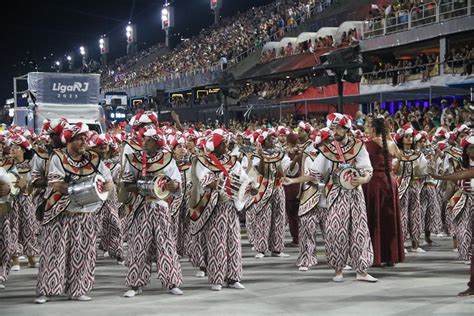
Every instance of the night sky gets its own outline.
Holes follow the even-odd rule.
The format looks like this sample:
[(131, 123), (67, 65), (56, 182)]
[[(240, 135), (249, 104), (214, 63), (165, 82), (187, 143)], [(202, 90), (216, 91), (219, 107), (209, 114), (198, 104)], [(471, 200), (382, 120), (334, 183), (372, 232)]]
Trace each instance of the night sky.
[[(1, 63), (0, 102), (2, 107), (7, 98), (12, 98), (13, 84), (12, 78), (35, 70), (33, 64), (38, 64), (38, 71), (52, 71), (51, 67), (56, 60), (64, 60), (65, 56), (74, 54), (76, 67), (80, 62), (79, 47), (82, 45), (86, 47), (88, 55), (98, 61), (100, 57), (98, 43), (101, 34), (106, 34), (110, 43), (110, 50), (109, 60), (126, 54), (125, 27), (130, 20), (137, 25), (138, 41), (139, 48), (147, 47), (159, 42), (164, 42), (165, 33), (161, 29), (160, 12), (165, 0), (100, 0), (88, 1), (48, 0), (44, 1), (16, 0), (9, 2), (8, 9), (4, 3), (1, 25), (3, 44)], [(187, 38), (213, 23), (214, 17), (208, 0), (174, 0), (173, 4), (175, 8), (175, 28), (171, 31), (175, 36), (172, 41), (177, 42), (182, 35)], [(223, 0), (222, 17), (234, 15), (238, 10), (243, 11), (253, 6), (259, 6), (273, 1), (271, 0)]]

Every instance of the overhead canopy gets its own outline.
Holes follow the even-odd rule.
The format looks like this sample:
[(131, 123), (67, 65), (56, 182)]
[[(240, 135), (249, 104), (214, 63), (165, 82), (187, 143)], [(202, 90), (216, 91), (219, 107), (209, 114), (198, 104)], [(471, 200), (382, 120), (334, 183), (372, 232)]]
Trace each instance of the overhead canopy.
[(283, 46), (283, 48), (287, 47), (288, 44), (291, 43), (293, 47), (296, 47), (298, 42), (297, 41), (297, 37), (285, 37), (284, 39), (283, 37), (279, 43), (279, 47), (282, 48)]
[(280, 42), (267, 42), (264, 46), (262, 52), (263, 53), (270, 50), (277, 49), (280, 47)]
[[(423, 99), (427, 100), (452, 96), (462, 96), (469, 95), (469, 90), (445, 86), (432, 86), (428, 87), (395, 91), (383, 91), (375, 93), (343, 96), (343, 104), (353, 103), (360, 104), (368, 104), (374, 102), (400, 101), (411, 100), (418, 100)], [(320, 104), (337, 104), (338, 100), (337, 96), (333, 97), (316, 99), (308, 99), (285, 101), (281, 102), (284, 104), (291, 104), (304, 102)]]
[(338, 27), (321, 27), (317, 32), (317, 36), (318, 38), (321, 37), (323, 38), (327, 36), (332, 36), (335, 40), (338, 29)]
[(297, 36), (297, 42), (300, 43), (304, 42), (308, 40), (315, 40), (313, 39), (317, 38), (317, 32), (304, 32)]
[(470, 80), (466, 80), (458, 82), (448, 83), (448, 86), (458, 88), (473, 89), (474, 87), (474, 79), (468, 79)]
[(348, 33), (348, 31), (355, 28), (356, 29), (358, 34), (362, 34), (363, 30), (364, 22), (362, 21), (346, 21), (341, 24), (338, 29), (336, 35), (335, 39), (337, 43), (340, 43), (340, 41), (344, 32)]

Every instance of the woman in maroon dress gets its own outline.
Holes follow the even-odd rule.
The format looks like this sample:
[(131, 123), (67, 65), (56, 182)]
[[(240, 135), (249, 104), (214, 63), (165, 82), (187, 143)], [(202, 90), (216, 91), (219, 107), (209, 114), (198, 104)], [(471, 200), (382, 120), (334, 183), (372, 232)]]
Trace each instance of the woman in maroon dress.
[(392, 172), (392, 158), (400, 155), (396, 144), (392, 141), (387, 139), (387, 131), (385, 127), (385, 122), (383, 118), (378, 118), (372, 121), (372, 125), (370, 129), (372, 139), (365, 144), (368, 152), (373, 169), (373, 175), (371, 181), (363, 186), (368, 216), (368, 224), (374, 252), (374, 259), (373, 266), (382, 266), (382, 262), (386, 266), (391, 266), (404, 260), (404, 248), (399, 197), (396, 182)]

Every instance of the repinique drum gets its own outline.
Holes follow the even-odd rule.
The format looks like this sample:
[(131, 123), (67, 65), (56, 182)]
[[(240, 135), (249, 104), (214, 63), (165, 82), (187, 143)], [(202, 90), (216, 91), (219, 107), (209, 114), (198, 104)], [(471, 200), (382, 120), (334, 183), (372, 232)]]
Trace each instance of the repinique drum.
[(357, 186), (352, 185), (351, 182), (353, 178), (361, 176), (361, 172), (359, 170), (348, 164), (341, 164), (334, 172), (332, 177), (334, 184), (335, 184), (346, 190), (351, 190), (356, 188)]
[(463, 180), (460, 182), (460, 186), (463, 193), (470, 195), (474, 195), (474, 177), (473, 179)]
[(169, 177), (162, 175), (157, 176), (151, 179), (151, 177), (141, 178), (137, 181), (137, 185), (139, 193), (144, 196), (149, 196), (154, 197), (160, 200), (165, 200), (170, 194), (170, 192), (164, 188), (166, 184), (170, 181)]
[(95, 212), (102, 203), (108, 198), (109, 192), (102, 190), (106, 180), (99, 174), (81, 178), (71, 184), (68, 189), (69, 198), (71, 202), (68, 207), (68, 211), (73, 212), (81, 212), (88, 213)]

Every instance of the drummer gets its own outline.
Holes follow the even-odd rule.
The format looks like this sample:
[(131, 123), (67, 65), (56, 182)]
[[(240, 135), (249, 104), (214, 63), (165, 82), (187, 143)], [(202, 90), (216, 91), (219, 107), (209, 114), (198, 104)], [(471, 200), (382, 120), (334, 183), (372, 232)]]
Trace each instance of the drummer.
[[(334, 282), (343, 282), (342, 271), (347, 262), (351, 262), (357, 273), (357, 281), (377, 282), (377, 279), (367, 273), (368, 268), (373, 264), (373, 250), (367, 223), (366, 206), (363, 193), (360, 185), (369, 182), (372, 174), (372, 168), (367, 151), (362, 141), (348, 136), (348, 132), (352, 126), (352, 120), (346, 115), (338, 113), (330, 113), (327, 118), (327, 125), (332, 131), (334, 135), (334, 142), (324, 144), (320, 149), (320, 153), (313, 162), (310, 173), (321, 179), (326, 179), (326, 201), (322, 198), (320, 207), (328, 207), (328, 217), (326, 221), (326, 229), (325, 244), (329, 265), (335, 269)], [(350, 183), (357, 188), (350, 190), (345, 190), (337, 183), (333, 183), (333, 175), (342, 164), (350, 164), (361, 171), (361, 175), (353, 178)]]
[(90, 301), (91, 297), (85, 295), (91, 291), (95, 283), (96, 235), (95, 216), (92, 212), (84, 213), (69, 207), (71, 201), (68, 192), (71, 182), (86, 176), (101, 174), (105, 180), (102, 191), (109, 191), (112, 183), (112, 178), (110, 172), (100, 160), (99, 155), (91, 151), (85, 151), (88, 128), (86, 124), (80, 122), (75, 124), (66, 126), (63, 131), (61, 137), (67, 148), (55, 149), (49, 164), (48, 180), (49, 186), (46, 193), (47, 199), (45, 207), (42, 233), (42, 244), (39, 265), (36, 303), (41, 304), (46, 303), (50, 296), (66, 293), (70, 299), (80, 301)]
[[(6, 199), (10, 192), (10, 183), (7, 177), (7, 174), (4, 168), (0, 168), (0, 199), (3, 199), (0, 203), (0, 289), (4, 289), (5, 287), (4, 283), (6, 282), (11, 266), (11, 259), (13, 252), (10, 225), (10, 219), (11, 201)], [(5, 140), (4, 136), (0, 136), (0, 149), (3, 149), (3, 144)]]
[(180, 193), (181, 178), (179, 170), (171, 152), (165, 149), (166, 143), (161, 130), (153, 125), (148, 125), (140, 130), (140, 134), (143, 146), (143, 150), (126, 155), (122, 181), (125, 185), (125, 189), (135, 195), (131, 206), (132, 212), (131, 216), (132, 220), (129, 230), (128, 248), (129, 252), (127, 258), (128, 274), (125, 282), (131, 289), (125, 292), (124, 297), (131, 298), (141, 293), (143, 287), (149, 283), (153, 260), (157, 263), (158, 276), (164, 286), (171, 294), (178, 295), (184, 294), (179, 288), (182, 282), (182, 273), (178, 255), (176, 249), (176, 242), (173, 238), (170, 210), (166, 201), (157, 199), (153, 194), (137, 184), (138, 180), (152, 179), (163, 175), (168, 177), (169, 181), (164, 185), (164, 189), (176, 195)]

